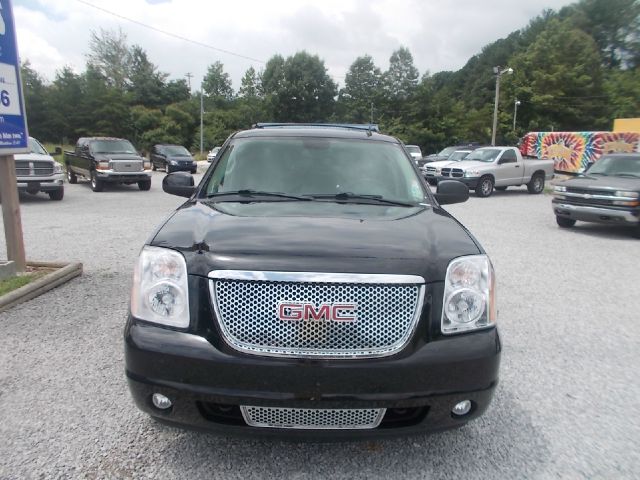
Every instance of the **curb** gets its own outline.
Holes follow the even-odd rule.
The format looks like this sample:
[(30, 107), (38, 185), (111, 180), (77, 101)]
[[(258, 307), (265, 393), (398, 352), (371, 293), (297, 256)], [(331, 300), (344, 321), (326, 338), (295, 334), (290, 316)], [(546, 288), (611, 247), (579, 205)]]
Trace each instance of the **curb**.
[(35, 281), (8, 293), (0, 297), (0, 312), (4, 311), (24, 302), (28, 301), (82, 274), (83, 268), (82, 263), (58, 263), (36, 262), (27, 262), (27, 266), (56, 268), (58, 269)]

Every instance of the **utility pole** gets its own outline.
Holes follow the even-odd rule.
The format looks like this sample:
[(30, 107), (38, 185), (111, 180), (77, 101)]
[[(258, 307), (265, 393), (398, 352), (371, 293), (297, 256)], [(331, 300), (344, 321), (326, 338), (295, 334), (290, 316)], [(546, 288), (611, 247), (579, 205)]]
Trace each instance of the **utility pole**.
[(185, 74), (186, 79), (187, 77), (188, 83), (189, 92), (191, 92), (191, 79), (193, 76), (194, 75), (190, 72), (189, 72)]
[(201, 86), (200, 98), (201, 96), (200, 109), (200, 153), (202, 156), (203, 152), (203, 116), (204, 112), (203, 103), (203, 93), (202, 88)]
[(513, 130), (515, 133), (516, 128), (516, 124), (517, 110), (518, 106), (522, 103), (519, 100), (515, 99), (514, 104), (513, 126)]
[(370, 117), (370, 124), (373, 124), (374, 108), (374, 103), (372, 100), (371, 104)]
[(494, 106), (493, 120), (492, 137), (491, 145), (495, 146), (497, 123), (498, 107), (499, 99), (500, 77), (504, 74), (513, 74), (513, 69), (508, 67), (501, 70), (501, 66), (497, 66), (492, 69), (496, 75), (495, 99)]

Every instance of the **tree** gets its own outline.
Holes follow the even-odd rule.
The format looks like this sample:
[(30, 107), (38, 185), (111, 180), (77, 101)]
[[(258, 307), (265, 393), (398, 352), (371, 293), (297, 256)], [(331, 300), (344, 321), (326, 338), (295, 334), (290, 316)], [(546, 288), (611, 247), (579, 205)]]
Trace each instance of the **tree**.
[(92, 66), (104, 76), (109, 85), (117, 88), (124, 89), (128, 83), (131, 65), (131, 53), (127, 44), (127, 37), (121, 30), (115, 31), (101, 29), (99, 34), (91, 30), (89, 46), (90, 51), (87, 57), (87, 63)]
[(209, 65), (202, 84), (203, 91), (209, 96), (219, 100), (232, 100), (234, 93), (231, 83), (230, 77), (228, 73), (224, 72), (224, 67), (222, 63), (217, 60), (214, 64)]
[(48, 129), (48, 121), (49, 115), (47, 102), (48, 100), (48, 90), (45, 86), (43, 78), (33, 69), (29, 61), (27, 59), (21, 66), (21, 76), (23, 84), (23, 90), (25, 106), (29, 131), (33, 136), (40, 138), (49, 138), (51, 133)]
[(350, 66), (345, 78), (345, 87), (340, 91), (339, 102), (344, 112), (343, 116), (347, 122), (365, 123), (370, 121), (372, 107), (380, 108), (382, 96), (382, 74), (380, 69), (375, 65), (371, 56), (365, 55), (356, 59)]
[(84, 98), (83, 91), (83, 79), (79, 75), (75, 74), (70, 67), (64, 67), (62, 70), (58, 71), (49, 92), (49, 130), (53, 140), (60, 141), (64, 139), (71, 140), (75, 140), (84, 123), (83, 114), (84, 109), (79, 106), (79, 101)]
[(401, 101), (409, 99), (414, 93), (418, 83), (419, 73), (413, 62), (413, 58), (409, 50), (404, 47), (402, 47), (392, 53), (389, 68), (385, 73), (385, 88), (390, 100), (393, 102)]
[(168, 74), (159, 72), (154, 64), (150, 62), (145, 51), (140, 46), (134, 45), (130, 50), (131, 60), (129, 68), (129, 83), (128, 90), (131, 94), (131, 103), (152, 107), (161, 106), (164, 102), (163, 94), (166, 86), (165, 83)]
[(281, 56), (276, 56), (267, 63), (262, 79), (263, 87), (266, 95), (271, 116), (274, 121), (291, 122), (318, 122), (327, 121), (333, 113), (334, 99), (337, 94), (337, 87), (328, 74), (323, 61), (316, 55), (311, 55), (305, 52), (298, 52), (293, 56), (289, 57), (283, 62)]
[(254, 99), (258, 97), (260, 93), (259, 79), (257, 73), (253, 67), (249, 67), (241, 80), (241, 86), (238, 93), (239, 97), (250, 99)]

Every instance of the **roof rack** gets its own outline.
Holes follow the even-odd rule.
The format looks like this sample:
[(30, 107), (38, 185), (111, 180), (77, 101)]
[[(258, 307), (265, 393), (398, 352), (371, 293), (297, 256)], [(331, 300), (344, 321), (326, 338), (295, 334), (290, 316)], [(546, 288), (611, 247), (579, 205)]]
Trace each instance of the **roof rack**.
[(263, 122), (254, 124), (253, 128), (265, 129), (266, 128), (305, 128), (309, 127), (326, 128), (337, 128), (358, 130), (372, 132), (379, 132), (379, 128), (377, 124), (351, 124), (317, 123), (261, 123)]

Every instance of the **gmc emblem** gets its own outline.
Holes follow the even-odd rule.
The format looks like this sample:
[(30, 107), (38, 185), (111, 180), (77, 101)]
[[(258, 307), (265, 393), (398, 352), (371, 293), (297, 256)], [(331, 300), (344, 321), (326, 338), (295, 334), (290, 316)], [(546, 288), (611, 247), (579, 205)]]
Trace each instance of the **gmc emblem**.
[(278, 320), (287, 321), (304, 321), (353, 322), (357, 321), (357, 304), (353, 303), (323, 303), (317, 306), (313, 303), (305, 302), (295, 302), (283, 301), (278, 303), (276, 312)]

